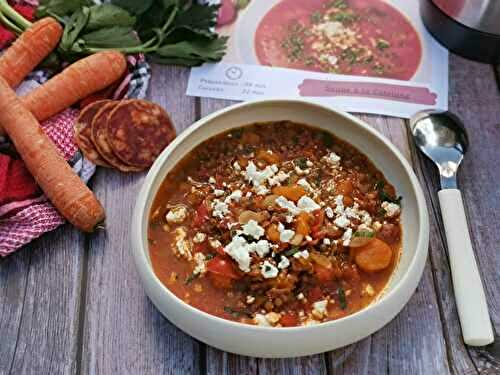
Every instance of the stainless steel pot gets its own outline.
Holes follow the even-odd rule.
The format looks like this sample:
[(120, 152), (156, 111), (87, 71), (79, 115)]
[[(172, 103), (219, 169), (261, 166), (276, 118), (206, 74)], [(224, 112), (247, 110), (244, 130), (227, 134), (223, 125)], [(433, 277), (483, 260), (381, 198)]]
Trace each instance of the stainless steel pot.
[(500, 0), (420, 0), (420, 11), (424, 24), (433, 36), (446, 47), (453, 52), (471, 59), (489, 63), (500, 63)]

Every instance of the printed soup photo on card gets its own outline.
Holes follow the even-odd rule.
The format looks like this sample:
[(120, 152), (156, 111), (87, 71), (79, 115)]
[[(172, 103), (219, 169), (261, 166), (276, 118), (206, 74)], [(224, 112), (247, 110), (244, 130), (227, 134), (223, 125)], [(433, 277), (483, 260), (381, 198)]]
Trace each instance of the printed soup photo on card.
[(217, 32), (229, 37), (228, 52), (220, 63), (204, 65), (192, 70), (188, 87), (188, 95), (239, 100), (248, 100), (267, 97), (286, 98), (306, 98), (353, 112), (374, 113), (406, 117), (423, 108), (447, 108), (448, 84), (448, 54), (425, 30), (419, 15), (418, 2), (395, 0), (224, 0), (211, 2), (220, 3)]

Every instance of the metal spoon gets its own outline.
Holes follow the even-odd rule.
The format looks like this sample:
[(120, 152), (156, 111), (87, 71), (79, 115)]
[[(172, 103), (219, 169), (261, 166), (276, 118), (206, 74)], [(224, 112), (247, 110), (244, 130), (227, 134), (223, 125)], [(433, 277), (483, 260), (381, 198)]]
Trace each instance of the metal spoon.
[(467, 345), (474, 346), (483, 346), (493, 342), (493, 332), (485, 296), (471, 242), (461, 194), (457, 187), (456, 174), (459, 166), (468, 148), (468, 138), (465, 128), (459, 118), (450, 112), (445, 111), (427, 110), (415, 114), (410, 120), (410, 125), (414, 140), (418, 148), (431, 160), (436, 164), (440, 173), (441, 189), (438, 194), (448, 246), (448, 252), (454, 288), (454, 292), (464, 340)]

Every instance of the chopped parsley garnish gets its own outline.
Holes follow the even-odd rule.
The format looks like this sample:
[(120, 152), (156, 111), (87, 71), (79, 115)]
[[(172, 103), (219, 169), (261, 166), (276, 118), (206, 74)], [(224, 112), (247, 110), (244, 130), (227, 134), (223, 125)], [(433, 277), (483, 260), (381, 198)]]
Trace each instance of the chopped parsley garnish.
[(347, 302), (345, 292), (343, 288), (339, 286), (338, 291), (339, 304), (341, 308), (341, 309), (345, 310), (347, 307)]
[(379, 50), (383, 50), (388, 48), (390, 47), (390, 43), (386, 40), (381, 38), (378, 38), (376, 42), (376, 46)]
[(232, 315), (233, 317), (237, 318), (241, 316), (241, 315), (245, 315), (249, 317), (253, 316), (252, 315), (250, 311), (246, 309), (236, 310), (238, 309), (233, 309), (232, 307), (228, 306), (224, 306), (223, 310), (227, 313)]
[(325, 131), (324, 130), (321, 134), (321, 139), (325, 147), (329, 147), (333, 146), (334, 142), (334, 140), (331, 134)]
[(200, 276), (200, 274), (198, 273), (194, 273), (190, 275), (186, 278), (185, 283), (187, 285), (189, 284)]
[(330, 18), (333, 21), (342, 22), (340, 23), (347, 24), (352, 23), (358, 19), (358, 16), (353, 13), (354, 12), (348, 11), (342, 11), (331, 15)]
[(215, 254), (214, 253), (210, 253), (205, 256), (205, 260), (210, 260), (214, 258), (215, 256)]
[(281, 43), (281, 46), (286, 52), (288, 59), (292, 62), (296, 61), (302, 58), (304, 50), (304, 45), (303, 34), (305, 30), (303, 26), (298, 23), (294, 23), (289, 27), (290, 33)]
[(289, 250), (287, 250), (282, 254), (285, 256), (292, 256), (296, 253), (300, 251), (300, 247), (296, 246), (292, 246)]
[(356, 231), (353, 235), (353, 237), (358, 237), (371, 238), (375, 236), (375, 233), (372, 231)]
[(306, 169), (307, 167), (307, 159), (305, 158), (299, 158), (295, 160), (295, 163), (298, 167), (302, 169)]
[(241, 128), (237, 128), (239, 129), (235, 129), (230, 132), (231, 136), (236, 139), (240, 139), (242, 135), (244, 130)]
[[(384, 189), (385, 185), (384, 181), (380, 180), (374, 186), (376, 190), (378, 190), (379, 199), (383, 202), (386, 201), (392, 203), (394, 203), (400, 205), (401, 203), (402, 198), (401, 196), (397, 197), (393, 197), (386, 193)], [(384, 211), (381, 216), (385, 216), (385, 209)]]
[(320, 11), (315, 11), (310, 15), (310, 19), (311, 23), (316, 24), (322, 21), (322, 15)]

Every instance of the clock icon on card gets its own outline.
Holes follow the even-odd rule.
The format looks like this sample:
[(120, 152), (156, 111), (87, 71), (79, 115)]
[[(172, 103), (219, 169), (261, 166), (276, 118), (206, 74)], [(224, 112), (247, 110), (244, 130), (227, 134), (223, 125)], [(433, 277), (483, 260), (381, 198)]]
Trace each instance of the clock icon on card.
[(243, 70), (241, 68), (234, 66), (230, 66), (225, 72), (226, 77), (231, 80), (237, 80), (241, 78), (243, 74)]

